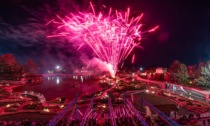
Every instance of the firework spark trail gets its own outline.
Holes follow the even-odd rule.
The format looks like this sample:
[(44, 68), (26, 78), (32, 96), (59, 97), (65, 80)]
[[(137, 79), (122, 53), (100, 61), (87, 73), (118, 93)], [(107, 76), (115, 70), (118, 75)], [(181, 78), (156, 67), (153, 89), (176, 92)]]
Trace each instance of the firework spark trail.
[(132, 65), (134, 63), (135, 59), (135, 54), (133, 54), (132, 59)]
[[(87, 44), (94, 52), (98, 58), (112, 66), (113, 71), (112, 76), (114, 77), (117, 71), (118, 64), (122, 61), (125, 60), (135, 47), (137, 47), (140, 43), (142, 33), (140, 29), (141, 25), (140, 21), (143, 15), (142, 14), (134, 18), (134, 17), (130, 18), (130, 11), (129, 7), (125, 13), (121, 13), (116, 10), (113, 14), (111, 7), (108, 14), (109, 15), (103, 14), (100, 11), (97, 15), (91, 3), (92, 13), (84, 13), (80, 12), (76, 15), (71, 13), (69, 18), (67, 15), (65, 18), (61, 18), (61, 17), (57, 15), (57, 19), (53, 19), (46, 24), (48, 25), (52, 23), (56, 24), (58, 29), (66, 32), (59, 33), (55, 35), (49, 36), (47, 37), (53, 37), (62, 36), (73, 37), (66, 33), (72, 33), (77, 34), (78, 37), (82, 38), (83, 41), (79, 47), (78, 50), (84, 45), (82, 44)], [(156, 27), (146, 32), (153, 32), (160, 26), (156, 26)]]

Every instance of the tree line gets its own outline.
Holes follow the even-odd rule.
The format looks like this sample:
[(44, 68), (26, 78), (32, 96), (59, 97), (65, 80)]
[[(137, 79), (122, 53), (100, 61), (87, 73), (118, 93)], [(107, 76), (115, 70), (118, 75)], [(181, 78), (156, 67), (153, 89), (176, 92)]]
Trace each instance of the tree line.
[(188, 66), (181, 62), (177, 60), (175, 60), (170, 66), (165, 76), (165, 80), (171, 82), (179, 83), (184, 84), (192, 84), (200, 86), (210, 87), (210, 61), (206, 62), (201, 62), (197, 65), (190, 65)]
[(0, 56), (0, 80), (20, 80), (23, 76), (24, 75), (34, 75), (38, 73), (38, 68), (37, 66), (32, 59), (30, 59), (24, 64), (22, 64), (18, 62), (13, 54), (4, 54)]

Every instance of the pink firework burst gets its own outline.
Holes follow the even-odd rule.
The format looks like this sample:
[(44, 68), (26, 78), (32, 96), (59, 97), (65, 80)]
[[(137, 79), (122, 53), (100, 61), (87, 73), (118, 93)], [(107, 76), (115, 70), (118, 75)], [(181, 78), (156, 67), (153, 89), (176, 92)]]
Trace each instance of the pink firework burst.
[[(94, 9), (92, 4), (90, 3), (92, 9), (92, 13), (84, 13), (80, 12), (77, 14), (70, 14), (70, 16), (66, 16), (62, 18), (57, 14), (57, 19), (53, 19), (46, 24), (48, 25), (52, 23), (58, 25), (57, 27), (61, 32), (55, 35), (49, 36), (47, 37), (54, 37), (63, 36), (72, 37), (73, 33), (76, 37), (80, 37), (83, 40), (79, 46), (78, 51), (86, 43), (93, 51), (97, 57), (108, 64), (111, 72), (110, 71), (111, 76), (115, 76), (119, 63), (127, 58), (134, 48), (138, 46), (141, 42), (141, 37), (142, 33), (140, 29), (142, 25), (140, 21), (143, 15), (144, 14), (134, 17), (130, 17), (130, 9), (128, 8), (126, 12), (118, 12), (117, 9), (114, 13), (111, 8), (107, 14), (100, 12), (96, 13)], [(157, 26), (147, 31), (148, 32), (152, 32), (156, 30), (159, 26)]]

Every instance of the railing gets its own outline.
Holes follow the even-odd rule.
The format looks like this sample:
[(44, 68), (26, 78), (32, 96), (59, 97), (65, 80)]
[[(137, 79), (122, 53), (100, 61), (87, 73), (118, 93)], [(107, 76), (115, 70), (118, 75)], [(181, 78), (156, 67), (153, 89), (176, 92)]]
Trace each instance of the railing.
[(93, 96), (95, 95), (93, 95), (91, 101), (91, 102), (88, 107), (84, 115), (81, 123), (80, 126), (84, 126), (87, 119), (90, 114), (93, 110), (93, 103), (94, 97)]
[(140, 101), (144, 102), (142, 103), (146, 105), (155, 112), (164, 120), (170, 125), (173, 126), (178, 126), (180, 125), (165, 114), (159, 110), (151, 104), (145, 100), (143, 99)]
[(112, 100), (111, 102), (111, 98), (110, 95), (108, 100), (109, 104), (109, 108), (110, 114), (112, 125), (113, 126), (117, 126), (115, 118), (113, 111)]
[(136, 110), (136, 109), (128, 99), (126, 99), (126, 102), (129, 109), (134, 112), (134, 113), (137, 117), (143, 126), (149, 126), (145, 120), (141, 115), (139, 112), (139, 111)]
[(64, 115), (70, 108), (71, 107), (77, 102), (77, 97), (71, 101), (63, 110), (50, 121), (48, 125), (51, 126), (55, 126), (57, 123)]

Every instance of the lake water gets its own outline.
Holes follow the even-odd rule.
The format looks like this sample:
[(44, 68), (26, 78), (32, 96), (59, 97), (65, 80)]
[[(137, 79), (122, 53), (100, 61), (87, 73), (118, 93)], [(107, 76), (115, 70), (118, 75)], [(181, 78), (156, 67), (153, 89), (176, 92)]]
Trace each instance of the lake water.
[[(15, 92), (18, 91), (18, 92), (23, 91), (33, 91), (38, 92), (44, 95), (46, 99), (47, 100), (51, 100), (58, 97), (65, 97), (71, 100), (76, 97), (76, 92), (78, 92), (78, 96), (80, 97), (80, 96), (92, 94), (92, 92), (95, 92), (101, 89), (99, 85), (98, 84), (99, 80), (97, 79), (75, 79), (68, 77), (70, 78), (54, 77), (45, 77), (42, 83), (41, 84), (31, 85), (26, 85), (22, 87), (15, 88), (13, 91)], [(75, 86), (76, 85), (78, 86)]]

